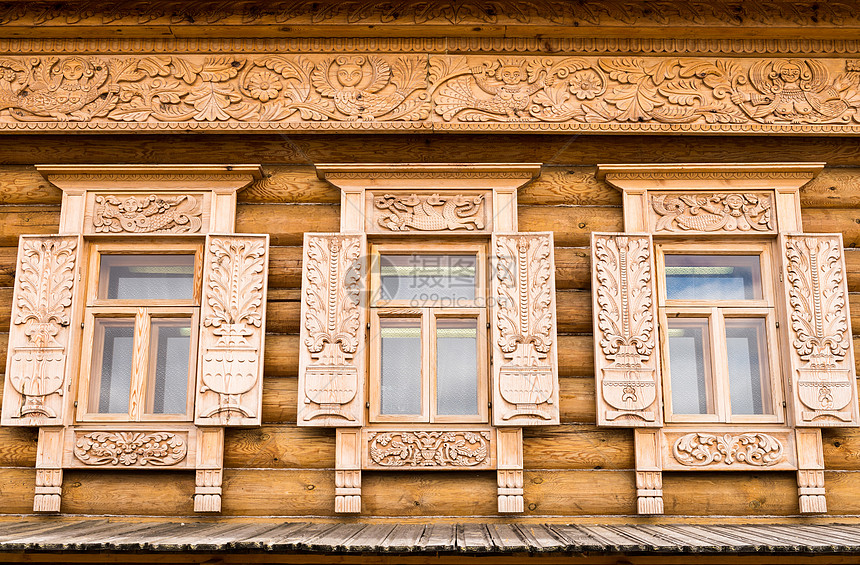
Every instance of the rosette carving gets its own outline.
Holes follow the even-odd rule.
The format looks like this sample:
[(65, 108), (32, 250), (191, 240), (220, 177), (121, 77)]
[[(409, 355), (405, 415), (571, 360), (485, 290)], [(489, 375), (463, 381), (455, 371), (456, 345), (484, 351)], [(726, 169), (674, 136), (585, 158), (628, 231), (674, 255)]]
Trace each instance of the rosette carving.
[(74, 450), (75, 457), (85, 465), (100, 466), (141, 466), (173, 466), (184, 460), (187, 454), (187, 444), (180, 434), (165, 432), (92, 432), (76, 435)]
[(681, 465), (699, 467), (717, 465), (744, 465), (758, 467), (766, 467), (779, 464), (784, 459), (784, 447), (776, 437), (763, 433), (751, 433), (735, 435), (728, 434), (720, 435), (701, 433), (691, 433), (678, 438), (672, 446), (672, 455)]

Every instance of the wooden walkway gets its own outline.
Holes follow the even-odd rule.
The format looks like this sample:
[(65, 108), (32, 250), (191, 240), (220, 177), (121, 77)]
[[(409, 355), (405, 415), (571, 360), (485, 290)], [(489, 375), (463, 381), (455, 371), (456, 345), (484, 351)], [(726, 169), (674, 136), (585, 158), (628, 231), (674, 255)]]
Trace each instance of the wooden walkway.
[(283, 523), (213, 522), (131, 522), (119, 520), (100, 520), (54, 521), (42, 519), (0, 523), (0, 552), (42, 551), (83, 552), (125, 551), (142, 552), (297, 552), (415, 554), (446, 554), (603, 553), (675, 554), (756, 553), (860, 554), (860, 525), (786, 525), (616, 525), (442, 524)]

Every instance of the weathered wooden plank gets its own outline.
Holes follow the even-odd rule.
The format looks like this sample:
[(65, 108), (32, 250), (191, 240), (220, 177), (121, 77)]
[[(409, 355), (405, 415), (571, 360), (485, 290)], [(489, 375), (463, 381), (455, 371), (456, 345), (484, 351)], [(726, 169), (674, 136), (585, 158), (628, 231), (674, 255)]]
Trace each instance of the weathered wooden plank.
[(566, 247), (556, 246), (554, 255), (555, 263), (556, 289), (561, 290), (573, 289), (588, 290), (591, 285), (591, 252), (590, 247)]
[(262, 412), (261, 416), (263, 424), (276, 423), (295, 423), (297, 416), (297, 378), (271, 378), (265, 375), (263, 383)]
[[(301, 246), (270, 246), (269, 257), (268, 286), (269, 290), (280, 288), (294, 288), (299, 289), (301, 285), (303, 250)], [(0, 255), (0, 261), (2, 261), (2, 255)], [(2, 269), (2, 263), (0, 263), (0, 269)]]
[(456, 524), (445, 524), (433, 523), (427, 525), (420, 540), (419, 545), (422, 550), (429, 551), (449, 551), (453, 549), (455, 545), (456, 529)]
[[(93, 471), (81, 470), (68, 470), (64, 472), (62, 511), (70, 514), (105, 515), (111, 514), (126, 515), (151, 515), (172, 516), (193, 514), (194, 472), (182, 472), (120, 471), (114, 472), (101, 469)], [(30, 470), (30, 484), (35, 485), (35, 471)], [(32, 505), (31, 499), (29, 506), (31, 511)]]
[(633, 431), (626, 429), (611, 429), (585, 425), (563, 425), (559, 427), (532, 427), (523, 430), (523, 463), (525, 468), (568, 469), (630, 469), (634, 467)]
[(513, 524), (486, 524), (486, 528), (489, 535), (495, 551), (505, 551), (512, 552), (529, 551), (531, 546), (522, 538), (519, 532)]
[(0, 170), (0, 205), (25, 205), (46, 204), (59, 205), (62, 197), (62, 191), (49, 183), (31, 166), (2, 166)]
[(848, 515), (857, 514), (857, 509), (860, 504), (860, 471), (849, 471), (829, 470), (825, 470), (825, 480), (826, 496), (828, 513)]
[(518, 225), (520, 231), (554, 231), (554, 240), (556, 245), (570, 247), (584, 247), (590, 245), (591, 232), (595, 231), (610, 232), (623, 230), (622, 208), (618, 206), (614, 207), (604, 206), (524, 206), (520, 205), (518, 209)]
[(59, 213), (60, 207), (55, 205), (38, 205), (32, 206), (9, 205), (0, 207), (0, 246), (17, 246), (19, 234), (48, 234), (57, 233), (59, 222)]
[(225, 430), (224, 466), (239, 468), (333, 468), (335, 463), (335, 429), (300, 427), (290, 424), (277, 426), (271, 425), (250, 429), (229, 429)]
[(352, 537), (339, 544), (339, 547), (348, 551), (369, 551), (390, 550), (387, 543), (387, 539), (398, 524), (367, 524), (362, 530)]
[(14, 286), (14, 282), (17, 256), (17, 246), (7, 246), (3, 247), (0, 247), (0, 287), (10, 287)]
[(795, 474), (787, 472), (737, 473), (719, 472), (664, 473), (663, 481), (664, 491), (664, 507), (666, 514), (700, 515), (785, 515), (798, 513), (797, 486)]
[(321, 203), (338, 204), (340, 200), (340, 190), (329, 183), (318, 178), (314, 166), (274, 166), (270, 165), (264, 167), (264, 177), (256, 181), (238, 193), (238, 202), (243, 203)]
[(595, 179), (597, 167), (571, 167), (543, 166), (539, 177), (518, 191), (518, 202), (522, 205), (551, 205), (564, 204), (568, 205), (611, 206), (620, 206), (622, 202), (621, 191), (600, 180)]
[(8, 467), (0, 469), (0, 513), (9, 514), (28, 514), (32, 513), (35, 484), (35, 470), (31, 468), (18, 468)]
[(801, 214), (803, 225), (803, 231), (809, 233), (827, 233), (842, 232), (844, 245), (851, 248), (860, 246), (860, 210), (851, 208), (846, 209), (826, 208), (807, 208), (801, 208)]
[[(38, 437), (38, 428), (11, 427), (5, 426), (0, 428), (0, 467), (32, 467), (35, 465), (37, 441)], [(5, 355), (3, 358), (5, 362)]]
[(398, 523), (384, 540), (383, 544), (388, 551), (395, 552), (399, 552), (414, 551), (419, 544), (425, 529), (425, 525), (419, 524)]
[[(274, 246), (301, 246), (304, 232), (339, 232), (340, 214), (339, 205), (327, 204), (238, 204), (236, 212), (236, 231), (246, 233), (270, 233), (270, 244)], [(0, 236), (0, 244), (4, 240)]]
[(860, 208), (860, 168), (853, 167), (837, 168), (828, 166), (812, 180), (801, 188), (800, 193), (801, 206), (806, 207), (829, 208)]

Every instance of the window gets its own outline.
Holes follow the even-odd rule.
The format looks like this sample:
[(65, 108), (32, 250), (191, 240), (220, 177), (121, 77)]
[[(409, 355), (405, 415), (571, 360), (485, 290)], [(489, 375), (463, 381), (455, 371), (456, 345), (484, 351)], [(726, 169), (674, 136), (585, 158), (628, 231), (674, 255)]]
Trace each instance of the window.
[(196, 369), (202, 247), (198, 244), (135, 244), (133, 254), (128, 254), (128, 244), (97, 243), (90, 246), (86, 311), (84, 321), (84, 351), (90, 350), (86, 345), (92, 343), (91, 354), (82, 358), (80, 397), (78, 404), (78, 419), (82, 421), (115, 420), (144, 421), (190, 421), (193, 416), (193, 385)]
[(487, 347), (485, 250), (483, 245), (447, 245), (441, 248), (428, 247), (417, 253), (414, 245), (372, 245), (371, 330), (370, 366), (371, 370), (370, 420), (380, 422), (487, 422)]
[(726, 244), (711, 246), (717, 251), (705, 253), (695, 244), (657, 244), (658, 271), (663, 275), (658, 279), (659, 323), (663, 335), (662, 354), (666, 419), (671, 422), (695, 421), (700, 422), (782, 422), (781, 392), (774, 303), (773, 272), (770, 259), (770, 244)]

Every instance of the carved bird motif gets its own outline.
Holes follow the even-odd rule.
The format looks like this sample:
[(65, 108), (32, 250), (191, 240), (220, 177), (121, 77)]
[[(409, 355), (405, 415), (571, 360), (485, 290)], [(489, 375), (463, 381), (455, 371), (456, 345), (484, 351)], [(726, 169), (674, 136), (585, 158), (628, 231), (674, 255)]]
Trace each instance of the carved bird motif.
[(471, 77), (463, 77), (452, 82), (442, 90), (437, 106), (437, 112), (441, 113), (446, 120), (450, 120), (455, 114), (465, 109), (477, 110), (479, 114), (463, 115), (464, 120), (483, 121), (489, 119), (509, 121), (533, 120), (528, 111), (532, 95), (545, 87), (543, 79), (529, 79), (525, 68), (520, 64), (504, 62), (472, 69)]
[(380, 93), (391, 82), (392, 74), (389, 64), (380, 58), (372, 56), (340, 56), (326, 61), (317, 66), (312, 75), (312, 80), (315, 87), (322, 96), (332, 98), (336, 109), (347, 116), (350, 121), (373, 121), (394, 109), (406, 99), (409, 93), (405, 88), (397, 88), (394, 92)]
[[(117, 85), (106, 85), (109, 72), (107, 64), (98, 60), (88, 61), (81, 57), (69, 57), (64, 59), (52, 58), (37, 62), (29, 67), (8, 59), (0, 59), (0, 109), (22, 110), (38, 118), (51, 117), (60, 121), (82, 121), (88, 119), (99, 110), (109, 105), (118, 89)], [(88, 105), (100, 99), (102, 101), (85, 110)], [(18, 119), (27, 120), (29, 116), (19, 115)]]

